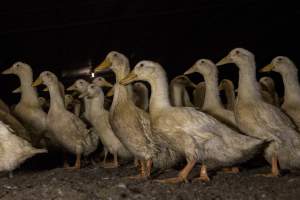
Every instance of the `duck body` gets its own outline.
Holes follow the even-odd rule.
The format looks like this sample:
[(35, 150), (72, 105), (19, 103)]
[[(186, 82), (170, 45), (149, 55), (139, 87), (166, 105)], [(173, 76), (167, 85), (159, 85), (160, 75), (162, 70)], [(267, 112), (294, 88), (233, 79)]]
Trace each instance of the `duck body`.
[(187, 166), (180, 172), (178, 177), (166, 180), (168, 182), (176, 182), (186, 180), (188, 174), (197, 161), (211, 168), (215, 168), (233, 165), (244, 161), (250, 158), (256, 153), (263, 142), (257, 139), (237, 133), (212, 117), (191, 107), (172, 107), (169, 98), (167, 81), (165, 72), (159, 64), (151, 61), (140, 61), (128, 77), (122, 80), (123, 84), (136, 80), (148, 81), (151, 85), (150, 110), (150, 114), (152, 130), (154, 134), (159, 135), (168, 147), (187, 159)]
[(132, 158), (132, 155), (125, 147), (116, 136), (113, 131), (110, 124), (109, 119), (109, 112), (103, 107), (104, 103), (104, 96), (101, 88), (97, 88), (95, 89), (90, 87), (95, 87), (97, 86), (91, 84), (88, 88), (88, 96), (90, 103), (90, 110), (91, 108), (90, 112), (89, 110), (91, 123), (95, 129), (95, 130), (99, 135), (101, 141), (104, 146), (111, 154), (115, 155), (115, 154), (122, 158), (127, 160)]
[(41, 153), (45, 153), (48, 151), (45, 149), (37, 149), (33, 147), (32, 147), (30, 143), (14, 134), (12, 129), (1, 121), (0, 122), (0, 171), (7, 171), (11, 172), (26, 160), (31, 157), (37, 154)]
[(225, 109), (222, 103), (219, 95), (218, 82), (218, 71), (216, 65), (211, 61), (207, 59), (199, 59), (189, 70), (184, 73), (188, 74), (196, 72), (200, 73), (204, 78), (206, 87), (205, 92), (206, 90), (205, 95), (204, 102), (202, 107), (202, 111), (207, 113), (211, 115), (222, 122), (228, 125), (237, 129), (235, 118), (233, 111)]
[(50, 106), (46, 120), (47, 120), (47, 127), (53, 135), (58, 144), (65, 150), (69, 152), (77, 155), (77, 159), (82, 155), (88, 155), (96, 150), (98, 143), (99, 139), (98, 135), (94, 132), (87, 129), (85, 124), (74, 114), (69, 111), (65, 108), (64, 100), (59, 88), (59, 84), (56, 76), (52, 72), (46, 71), (41, 73), (38, 80), (45, 84), (48, 87), (50, 95)]
[[(235, 106), (235, 116), (240, 130), (246, 134), (260, 139), (269, 141), (269, 143), (265, 149), (264, 155), (267, 161), (275, 167), (273, 160), (274, 159), (278, 160), (279, 166), (283, 169), (296, 169), (300, 167), (300, 138), (299, 134), (295, 129), (295, 125), (290, 120), (286, 114), (285, 114), (277, 107), (265, 102), (261, 95), (259, 85), (256, 79), (256, 75), (255, 71), (256, 69), (254, 55), (250, 52), (241, 48), (236, 48), (229, 53), (219, 64), (233, 62), (239, 67), (239, 78), (238, 97)], [(274, 173), (272, 169), (272, 175), (278, 176), (278, 172)]]

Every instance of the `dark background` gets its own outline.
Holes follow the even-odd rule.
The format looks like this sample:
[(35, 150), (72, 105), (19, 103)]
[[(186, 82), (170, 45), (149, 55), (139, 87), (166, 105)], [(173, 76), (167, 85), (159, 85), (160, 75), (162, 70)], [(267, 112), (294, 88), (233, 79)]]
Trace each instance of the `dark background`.
[[(270, 62), (272, 58), (278, 55), (285, 55), (290, 57), (296, 64), (300, 62), (299, 54), (300, 50), (299, 41), (300, 34), (299, 27), (300, 7), (288, 1), (277, 2), (253, 0), (234, 1), (218, 0), (207, 0), (172, 2), (162, 1), (146, 1), (134, 0), (130, 1), (118, 0), (87, 0), (80, 3), (61, 1), (22, 1), (10, 0), (0, 4), (0, 67), (1, 71), (18, 61), (26, 62), (33, 67), (35, 78), (42, 70), (50, 70), (56, 73), (60, 78), (64, 70), (71, 70), (95, 65), (102, 61), (106, 54), (112, 50), (120, 51), (129, 57), (132, 65), (142, 59), (150, 59), (160, 62), (166, 69), (170, 78), (182, 73), (198, 59), (203, 58), (209, 58), (216, 62), (228, 53), (232, 48), (243, 47), (253, 52), (256, 56), (258, 68)], [(17, 77), (0, 75), (1, 98), (11, 103), (15, 102), (18, 96), (9, 93), (19, 85)], [(236, 83), (238, 77), (237, 68), (228, 66), (220, 69), (220, 78), (230, 78)], [(282, 85), (280, 77), (274, 73), (269, 74), (276, 79), (278, 89), (282, 92)], [(75, 78), (63, 77), (64, 84), (70, 84)], [(196, 75), (191, 78), (196, 82), (202, 80), (201, 76)]]

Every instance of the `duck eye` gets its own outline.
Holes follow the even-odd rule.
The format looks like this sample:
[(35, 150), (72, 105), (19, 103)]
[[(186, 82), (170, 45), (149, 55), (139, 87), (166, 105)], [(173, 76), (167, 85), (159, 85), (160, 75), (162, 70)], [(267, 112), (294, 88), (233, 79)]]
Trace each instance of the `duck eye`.
[(114, 53), (113, 56), (116, 57), (118, 56), (117, 53)]
[(278, 58), (278, 60), (279, 62), (283, 60), (282, 58)]
[(239, 55), (240, 53), (239, 49), (238, 51), (237, 49), (236, 54)]
[(203, 60), (202, 59), (200, 63), (203, 64), (206, 62)]
[(145, 65), (142, 63), (141, 62), (140, 67), (143, 67)]
[(92, 85), (91, 88), (92, 89), (96, 88)]

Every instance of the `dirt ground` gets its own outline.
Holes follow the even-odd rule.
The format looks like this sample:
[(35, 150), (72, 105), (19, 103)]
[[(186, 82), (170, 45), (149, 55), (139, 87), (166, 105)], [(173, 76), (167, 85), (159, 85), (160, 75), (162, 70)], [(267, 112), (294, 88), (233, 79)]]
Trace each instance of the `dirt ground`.
[(6, 174), (2, 174), (0, 178), (0, 199), (48, 200), (59, 199), (70, 199), (74, 200), (89, 199), (102, 199), (106, 200), (130, 199), (153, 200), (157, 199), (180, 200), (192, 199), (207, 200), (243, 199), (252, 200), (260, 199), (269, 200), (281, 199), (300, 200), (300, 172), (287, 173), (278, 178), (269, 178), (255, 175), (261, 173), (268, 172), (269, 168), (265, 164), (247, 169), (243, 167), (240, 174), (229, 174), (219, 171), (210, 173), (211, 181), (207, 183), (191, 180), (198, 175), (199, 165), (194, 169), (190, 176), (191, 182), (174, 185), (159, 184), (154, 180), (174, 176), (178, 173), (178, 169), (172, 169), (149, 180), (132, 180), (125, 177), (138, 173), (130, 164), (124, 165), (117, 169), (105, 169), (101, 168), (97, 165), (88, 164), (79, 171), (68, 171), (63, 169), (55, 162), (53, 157), (41, 156), (37, 158), (32, 158), (22, 165), (20, 169), (16, 170), (13, 178), (9, 179)]

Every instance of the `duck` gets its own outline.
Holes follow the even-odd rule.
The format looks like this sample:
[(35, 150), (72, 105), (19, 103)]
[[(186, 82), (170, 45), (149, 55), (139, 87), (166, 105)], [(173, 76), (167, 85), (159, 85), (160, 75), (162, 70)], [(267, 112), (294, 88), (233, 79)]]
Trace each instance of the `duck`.
[(180, 171), (177, 177), (159, 180), (159, 182), (166, 183), (176, 183), (188, 181), (188, 175), (197, 162), (201, 162), (200, 176), (199, 179), (205, 181), (209, 180), (207, 169), (230, 166), (248, 160), (257, 152), (259, 147), (264, 143), (261, 140), (243, 135), (231, 129), (211, 116), (192, 107), (175, 107), (171, 105), (169, 97), (168, 84), (166, 73), (162, 66), (159, 63), (147, 60), (144, 60), (137, 63), (134, 68), (120, 83), (124, 85), (128, 84), (134, 81), (147, 81), (151, 86), (151, 91), (149, 110), (152, 130), (156, 135), (160, 135), (170, 148), (184, 156), (187, 162), (186, 166)]
[(171, 102), (173, 106), (181, 106), (194, 107), (193, 103), (192, 105), (187, 89), (185, 88), (188, 87), (196, 88), (196, 85), (187, 77), (183, 75), (179, 75), (172, 79), (170, 83), (170, 94)]
[(193, 103), (195, 106), (196, 107), (200, 109), (201, 110), (204, 103), (205, 96), (205, 92), (206, 86), (204, 81), (202, 81), (198, 83), (193, 91)]
[(9, 177), (12, 178), (13, 176), (13, 170), (17, 168), (19, 166), (26, 160), (38, 154), (44, 153), (48, 153), (47, 149), (41, 149), (35, 148), (26, 140), (14, 134), (14, 130), (13, 130), (6, 124), (1, 121), (0, 122), (0, 171), (3, 172), (9, 172)]
[[(90, 83), (83, 79), (78, 79), (70, 86), (65, 90), (70, 91), (76, 91), (80, 94), (81, 94), (85, 93), (89, 84)], [(89, 99), (86, 97), (83, 98), (84, 104), (84, 109), (83, 116), (86, 120), (90, 121), (89, 110), (91, 109), (89, 108), (90, 104)]]
[(280, 107), (280, 103), (278, 95), (275, 88), (275, 84), (274, 80), (270, 77), (264, 76), (259, 79), (259, 83), (261, 88), (260, 92), (261, 91), (263, 99), (267, 102), (278, 107)]
[(13, 114), (19, 119), (26, 129), (31, 135), (32, 142), (34, 146), (39, 146), (40, 141), (47, 133), (46, 114), (40, 106), (36, 89), (31, 86), (33, 78), (33, 74), (31, 66), (25, 63), (21, 62), (16, 62), (9, 68), (3, 71), (2, 74), (13, 74), (18, 76), (20, 80), (21, 84), (21, 98), (17, 105), (14, 107)]
[(97, 85), (98, 87), (105, 88), (109, 88), (108, 94), (105, 95), (104, 104), (104, 108), (108, 110), (109, 110), (111, 103), (112, 102), (110, 97), (114, 96), (113, 95), (113, 85), (104, 78), (104, 77), (99, 76), (95, 78), (92, 81), (92, 83)]
[(93, 131), (89, 131), (83, 121), (78, 117), (74, 114), (69, 111), (65, 108), (64, 100), (62, 94), (60, 90), (59, 83), (58, 79), (55, 74), (49, 71), (43, 71), (39, 76), (32, 85), (35, 87), (41, 84), (47, 85), (50, 95), (50, 107), (46, 119), (47, 123), (47, 127), (53, 135), (57, 142), (62, 148), (65, 152), (69, 152), (76, 155), (76, 161), (73, 167), (69, 167), (65, 162), (65, 168), (72, 169), (81, 169), (81, 155), (86, 156), (90, 154), (96, 150), (99, 142), (99, 138), (97, 134)]
[(66, 108), (72, 112), (78, 117), (80, 116), (81, 104), (81, 103), (78, 99), (74, 98), (71, 94), (65, 94), (64, 96), (65, 108)]
[(268, 72), (273, 71), (279, 73), (282, 77), (282, 78), (284, 85), (284, 93), (283, 102), (281, 106), (282, 110), (290, 117), (300, 131), (300, 102), (299, 104), (300, 96), (300, 87), (298, 77), (298, 69), (294, 63), (291, 59), (285, 56), (278, 56), (274, 58), (273, 58), (270, 64), (267, 65), (258, 71), (263, 72)]
[(94, 70), (95, 73), (105, 71), (110, 68), (115, 74), (116, 78), (116, 82), (114, 86), (114, 92), (113, 101), (109, 113), (109, 117), (112, 128), (115, 134), (123, 144), (133, 155), (135, 159), (140, 161), (141, 170), (139, 175), (132, 177), (135, 178), (146, 178), (150, 177), (152, 167), (162, 170), (167, 169), (175, 165), (180, 160), (180, 156), (174, 151), (166, 147), (164, 140), (151, 131), (150, 117), (148, 113), (136, 106), (133, 101), (133, 94), (131, 85), (124, 86), (119, 83), (130, 71), (129, 62), (128, 58), (123, 54), (116, 51), (110, 51), (107, 55), (104, 61), (98, 66)]
[(300, 165), (300, 136), (296, 129), (296, 127), (285, 113), (279, 108), (264, 101), (260, 92), (259, 82), (256, 79), (256, 68), (255, 57), (253, 53), (243, 48), (235, 48), (229, 52), (229, 54), (217, 63), (217, 66), (233, 63), (239, 68), (239, 74), (238, 95), (235, 107), (235, 116), (239, 129), (244, 133), (250, 136), (258, 138), (262, 140), (266, 140), (269, 142), (264, 149), (264, 157), (272, 167), (270, 173), (263, 175), (270, 177), (276, 177), (280, 175), (280, 169), (299, 169)]
[(219, 89), (220, 91), (224, 90), (225, 94), (226, 100), (225, 108), (229, 110), (234, 111), (235, 96), (235, 92), (234, 85), (232, 81), (228, 79), (222, 79), (219, 85)]
[(186, 75), (191, 74), (196, 72), (201, 74), (204, 77), (206, 88), (204, 103), (201, 110), (211, 115), (217, 119), (228, 125), (237, 129), (235, 118), (233, 111), (224, 108), (219, 95), (218, 82), (218, 71), (216, 66), (211, 60), (207, 59), (199, 59), (199, 60), (195, 62), (193, 66), (187, 70), (184, 74)]
[(147, 86), (141, 82), (135, 82), (137, 83), (133, 83), (132, 90), (133, 88), (133, 100), (136, 106), (145, 111), (148, 111), (149, 103), (149, 92)]
[[(105, 153), (103, 162), (104, 168), (116, 168), (119, 166), (118, 157), (119, 157), (125, 160), (130, 160), (133, 156), (125, 147), (116, 136), (113, 131), (109, 122), (109, 113), (104, 107), (104, 95), (102, 89), (95, 84), (89, 84), (85, 93), (80, 96), (82, 97), (86, 96), (89, 100), (90, 106), (89, 104), (90, 112), (89, 110), (90, 116), (90, 122), (93, 126), (95, 130), (99, 135), (99, 137), (104, 147), (104, 153)], [(108, 152), (112, 154), (114, 159), (113, 163), (106, 163), (106, 160)]]

